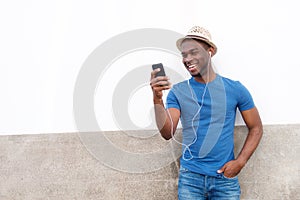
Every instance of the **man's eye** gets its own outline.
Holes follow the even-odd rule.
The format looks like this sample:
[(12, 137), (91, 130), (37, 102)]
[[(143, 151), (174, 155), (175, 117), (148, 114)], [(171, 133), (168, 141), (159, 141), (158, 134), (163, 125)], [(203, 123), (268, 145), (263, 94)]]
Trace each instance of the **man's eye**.
[(199, 54), (198, 53), (198, 51), (194, 51), (190, 54), (195, 55)]

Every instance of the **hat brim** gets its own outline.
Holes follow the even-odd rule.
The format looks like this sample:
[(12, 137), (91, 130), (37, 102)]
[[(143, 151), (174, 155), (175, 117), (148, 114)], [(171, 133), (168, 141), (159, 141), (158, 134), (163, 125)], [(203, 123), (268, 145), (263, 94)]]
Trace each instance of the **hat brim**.
[(214, 53), (213, 51), (212, 56), (216, 54), (217, 50), (217, 48), (215, 44), (205, 38), (198, 36), (190, 35), (188, 35), (184, 37), (177, 40), (176, 44), (177, 48), (181, 51), (181, 46), (182, 42), (186, 39), (194, 39), (202, 41), (206, 43), (212, 47), (214, 48)]

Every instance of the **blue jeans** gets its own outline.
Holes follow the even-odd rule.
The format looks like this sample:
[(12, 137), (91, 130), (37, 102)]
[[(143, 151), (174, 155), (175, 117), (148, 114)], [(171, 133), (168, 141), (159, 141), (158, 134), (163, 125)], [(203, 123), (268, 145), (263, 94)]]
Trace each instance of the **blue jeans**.
[(203, 175), (196, 173), (190, 171), (180, 166), (180, 170), (178, 186), (178, 199), (181, 200), (240, 200), (240, 187), (239, 182), (237, 177), (228, 178), (223, 175), (220, 177), (214, 177)]

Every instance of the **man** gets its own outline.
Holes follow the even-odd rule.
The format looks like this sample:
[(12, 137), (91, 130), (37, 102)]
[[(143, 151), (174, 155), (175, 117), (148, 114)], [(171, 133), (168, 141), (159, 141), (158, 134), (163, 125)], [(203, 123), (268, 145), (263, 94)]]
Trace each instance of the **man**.
[[(180, 161), (180, 170), (178, 186), (178, 198), (186, 200), (207, 199), (228, 200), (240, 198), (240, 188), (237, 176), (255, 150), (258, 145), (263, 133), (261, 120), (257, 109), (248, 90), (239, 82), (221, 76), (213, 70), (211, 62), (211, 57), (215, 55), (217, 51), (216, 45), (212, 42), (210, 34), (207, 30), (198, 26), (194, 26), (185, 37), (178, 40), (176, 44), (182, 55), (182, 62), (191, 75), (190, 79), (174, 85), (172, 89), (168, 77), (162, 76), (155, 77), (159, 70), (152, 71), (150, 84), (153, 91), (153, 98), (155, 109), (156, 122), (162, 136), (167, 140), (173, 137), (180, 118), (182, 126), (182, 155)], [(236, 112), (238, 108), (248, 129), (248, 135), (240, 154), (235, 158), (233, 153), (234, 147), (234, 128)], [(165, 109), (163, 99), (162, 101), (163, 91), (170, 89), (167, 99), (167, 109)]]

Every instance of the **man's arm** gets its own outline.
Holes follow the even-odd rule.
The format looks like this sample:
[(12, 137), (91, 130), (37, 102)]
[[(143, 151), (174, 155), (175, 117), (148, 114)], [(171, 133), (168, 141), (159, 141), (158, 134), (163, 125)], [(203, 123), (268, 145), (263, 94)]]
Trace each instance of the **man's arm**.
[(223, 166), (219, 171), (218, 169), (218, 173), (223, 173), (227, 177), (233, 177), (237, 175), (245, 165), (257, 147), (259, 143), (263, 133), (263, 129), (261, 120), (258, 111), (256, 107), (253, 108), (245, 111), (240, 112), (248, 128), (248, 134), (243, 147), (237, 158), (234, 160), (230, 161)]
[(153, 100), (155, 112), (156, 123), (159, 130), (163, 138), (167, 140), (173, 137), (174, 133), (175, 133), (180, 116), (180, 112), (179, 110), (175, 108), (171, 108), (167, 110), (165, 109), (164, 104), (162, 98), (163, 94), (163, 90), (167, 90), (171, 88), (171, 85), (169, 81), (168, 82), (168, 77), (155, 77), (155, 76), (158, 71), (157, 69), (151, 72), (151, 78), (150, 83), (153, 93)]
[(175, 108), (171, 108), (167, 110), (165, 109), (163, 105), (154, 103), (155, 113), (156, 123), (159, 130), (163, 138), (167, 140), (171, 139), (175, 133), (178, 123), (180, 116), (180, 112), (179, 110)]

